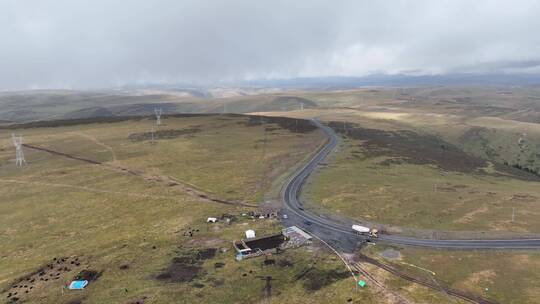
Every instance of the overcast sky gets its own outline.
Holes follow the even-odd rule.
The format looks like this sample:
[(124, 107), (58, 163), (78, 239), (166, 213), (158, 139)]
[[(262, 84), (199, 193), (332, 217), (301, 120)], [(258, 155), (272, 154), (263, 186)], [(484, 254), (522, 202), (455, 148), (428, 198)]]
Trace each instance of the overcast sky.
[(150, 0), (0, 0), (0, 89), (51, 88), (83, 88), (116, 86), (125, 84), (191, 82), (205, 83), (256, 78), (278, 78), (322, 76), (358, 76), (375, 73), (437, 74), (459, 72), (540, 72), (540, 1), (454, 0), (413, 0), (409, 1), (381, 0), (324, 1), (310, 0)]

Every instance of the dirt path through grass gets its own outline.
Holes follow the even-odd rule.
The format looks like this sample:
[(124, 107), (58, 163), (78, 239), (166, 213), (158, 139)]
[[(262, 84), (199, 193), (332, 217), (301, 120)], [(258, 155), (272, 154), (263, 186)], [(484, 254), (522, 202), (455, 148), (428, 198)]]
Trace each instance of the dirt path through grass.
[(362, 254), (359, 254), (359, 257), (362, 263), (363, 262), (371, 264), (388, 272), (398, 277), (411, 282), (424, 286), (436, 291), (440, 291), (452, 296), (462, 299), (471, 303), (482, 304), (496, 304), (497, 302), (478, 296), (469, 294), (450, 288), (441, 286), (441, 285), (421, 280), (403, 273), (396, 269), (388, 265), (382, 263), (374, 259)]
[(173, 196), (163, 196), (148, 194), (128, 192), (114, 191), (100, 189), (83, 186), (79, 186), (66, 184), (54, 183), (38, 182), (28, 181), (9, 179), (0, 179), (0, 183), (8, 183), (15, 184), (30, 185), (52, 187), (69, 188), (71, 189), (80, 190), (98, 193), (119, 194), (119, 195), (135, 197), (142, 198), (165, 199), (174, 200), (178, 200)]
[(110, 146), (102, 142), (95, 137), (81, 132), (70, 132), (73, 134), (86, 138), (90, 140), (96, 144), (110, 151), (111, 153), (112, 158), (112, 162), (117, 162), (116, 154), (113, 148)]
[(195, 188), (195, 186), (178, 180), (171, 177), (159, 175), (150, 175), (138, 170), (134, 170), (115, 164), (108, 164), (93, 160), (49, 149), (28, 144), (22, 144), (27, 148), (52, 154), (58, 156), (66, 157), (67, 158), (84, 162), (107, 169), (130, 175), (141, 177), (148, 181), (160, 183), (170, 187), (180, 187), (185, 192), (191, 195), (195, 196), (204, 201), (230, 205), (234, 205), (257, 208), (257, 205), (236, 201), (230, 201), (214, 197), (214, 196), (202, 190)]
[(374, 283), (374, 285), (378, 287), (382, 295), (388, 303), (409, 304), (411, 303), (408, 300), (397, 293), (391, 290), (383, 283), (377, 280), (374, 275), (369, 273), (366, 269), (364, 269), (360, 263), (355, 263), (351, 266), (367, 279)]

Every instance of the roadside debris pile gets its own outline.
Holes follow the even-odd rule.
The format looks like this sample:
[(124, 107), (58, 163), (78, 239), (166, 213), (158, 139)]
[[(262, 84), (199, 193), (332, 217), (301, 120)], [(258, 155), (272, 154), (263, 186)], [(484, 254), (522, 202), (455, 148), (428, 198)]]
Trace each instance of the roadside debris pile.
[(247, 212), (245, 212), (237, 215), (224, 213), (220, 215), (209, 215), (206, 219), (206, 223), (211, 224), (222, 223), (226, 224), (230, 224), (239, 220), (246, 219), (273, 219), (278, 217), (278, 211), (271, 209), (260, 210)]
[(294, 248), (302, 246), (308, 244), (312, 243), (311, 242), (312, 237), (308, 234), (296, 226), (286, 227), (282, 232), (284, 236), (285, 235), (288, 240), (284, 245), (284, 249), (289, 248)]
[(270, 210), (264, 209), (266, 210), (261, 210), (253, 211), (245, 213), (242, 214), (243, 217), (248, 217), (252, 219), (258, 219), (277, 218), (278, 216), (278, 211), (276, 210)]
[(206, 222), (209, 223), (213, 223), (222, 222), (228, 224), (229, 224), (237, 220), (237, 218), (235, 215), (227, 214), (222, 214), (222, 215), (218, 217), (216, 216), (212, 216), (207, 218)]
[(253, 216), (256, 218), (261, 218), (259, 219), (268, 218), (277, 218), (279, 208), (265, 207), (263, 208), (261, 208), (253, 213)]

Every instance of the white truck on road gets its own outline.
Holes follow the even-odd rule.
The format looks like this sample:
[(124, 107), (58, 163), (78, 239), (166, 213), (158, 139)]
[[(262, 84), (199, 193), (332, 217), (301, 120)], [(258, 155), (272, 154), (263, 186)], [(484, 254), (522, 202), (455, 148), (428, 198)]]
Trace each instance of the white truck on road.
[(376, 229), (358, 225), (352, 225), (352, 229), (360, 234), (367, 235), (373, 237), (377, 237), (377, 234), (378, 230)]

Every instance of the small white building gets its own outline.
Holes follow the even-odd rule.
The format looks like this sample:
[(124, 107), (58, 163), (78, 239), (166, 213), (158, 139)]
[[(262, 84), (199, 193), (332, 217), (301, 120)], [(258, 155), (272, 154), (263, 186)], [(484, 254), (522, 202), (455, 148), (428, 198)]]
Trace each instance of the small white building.
[(245, 232), (246, 238), (248, 239), (255, 238), (255, 231), (253, 230), (248, 230), (246, 231)]

